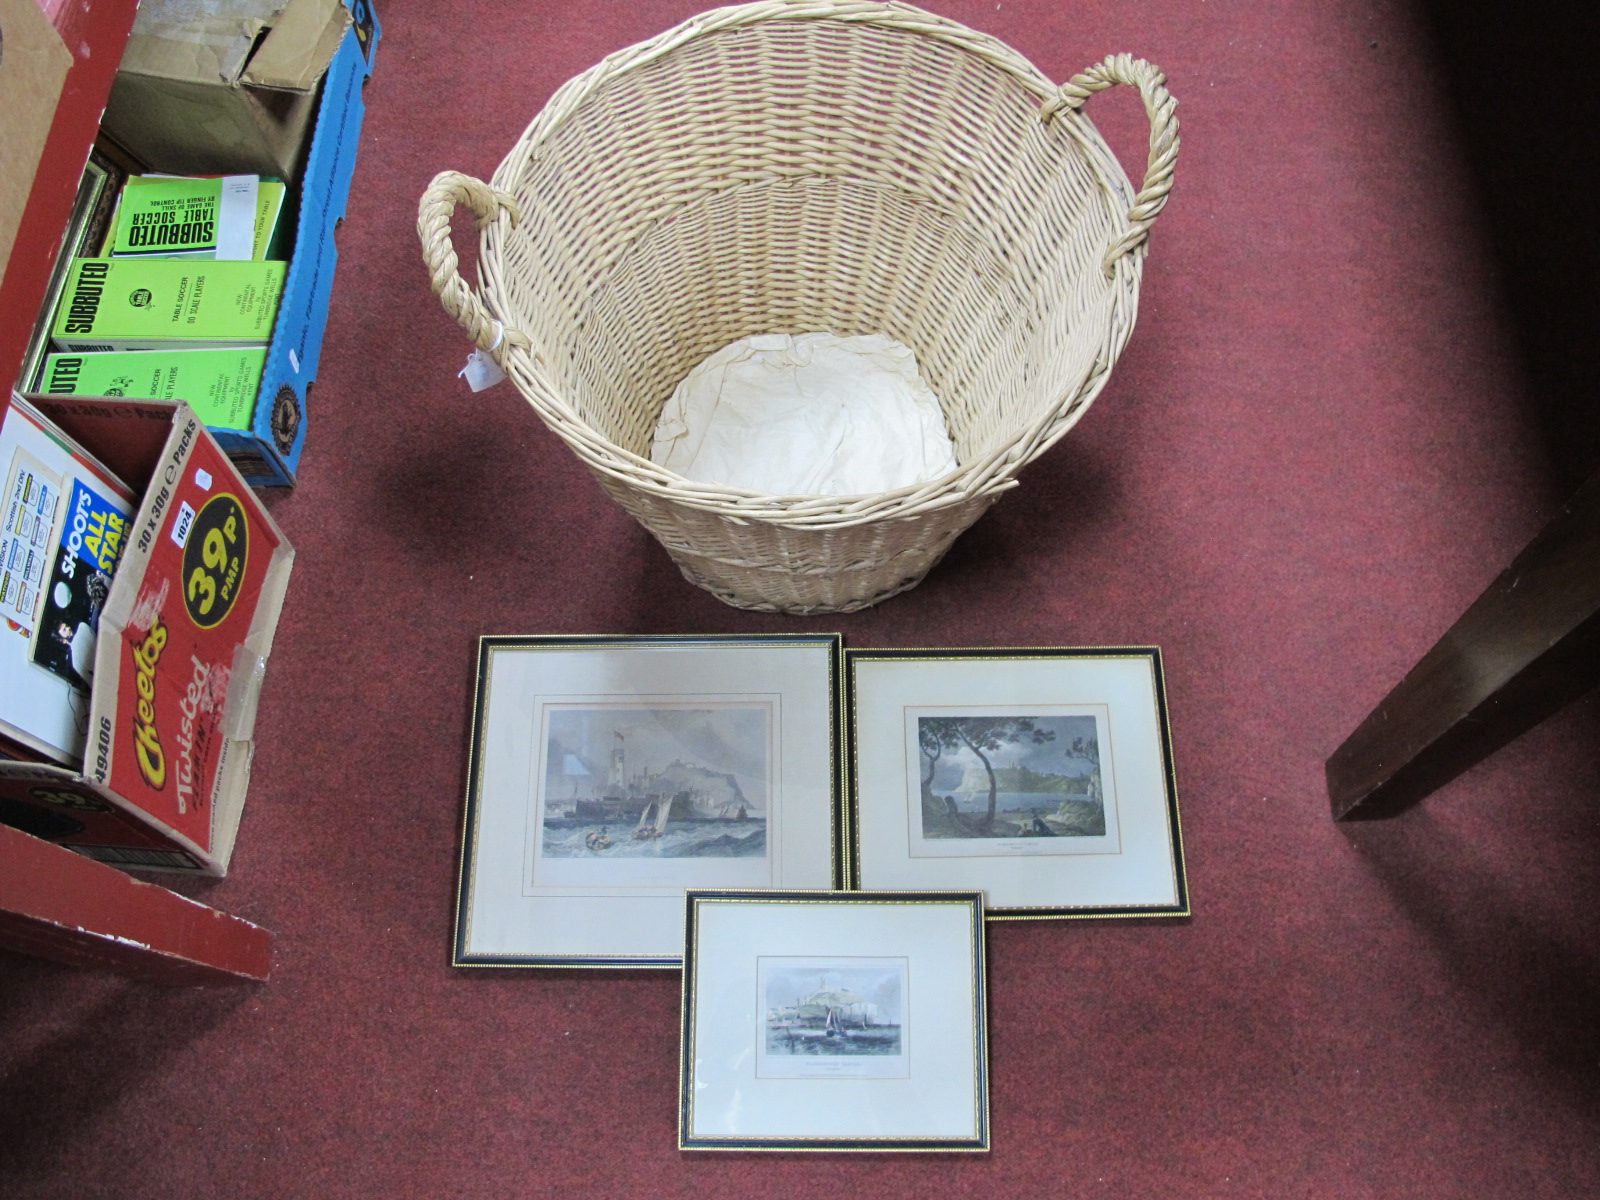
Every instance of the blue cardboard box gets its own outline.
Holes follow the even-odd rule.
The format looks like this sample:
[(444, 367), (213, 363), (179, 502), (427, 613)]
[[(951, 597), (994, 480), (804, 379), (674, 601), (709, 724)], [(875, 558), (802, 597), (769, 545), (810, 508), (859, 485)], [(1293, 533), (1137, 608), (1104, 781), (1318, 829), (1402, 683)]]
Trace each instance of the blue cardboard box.
[(308, 391), (316, 378), (337, 262), (336, 228), (345, 215), (364, 114), (363, 87), (370, 74), (381, 29), (369, 0), (351, 0), (352, 25), (335, 53), (325, 75), (314, 133), (298, 191), (298, 217), (292, 258), (252, 422), (248, 429), (211, 428), (211, 432), (249, 484), (256, 486), (293, 486), (306, 436)]

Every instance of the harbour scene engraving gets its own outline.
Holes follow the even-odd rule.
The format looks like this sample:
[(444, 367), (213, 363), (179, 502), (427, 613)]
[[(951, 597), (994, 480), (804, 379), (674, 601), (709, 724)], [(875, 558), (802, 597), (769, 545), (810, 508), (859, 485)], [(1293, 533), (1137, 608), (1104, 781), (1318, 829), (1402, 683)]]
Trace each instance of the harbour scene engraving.
[(771, 707), (761, 703), (641, 706), (589, 705), (551, 706), (546, 712), (540, 851), (545, 858), (599, 859), (750, 858), (766, 856), (771, 757)]
[(903, 959), (790, 960), (764, 957), (760, 963), (761, 1000), (764, 1012), (762, 1056), (784, 1058), (901, 1058), (905, 1053), (905, 1005), (907, 960)]

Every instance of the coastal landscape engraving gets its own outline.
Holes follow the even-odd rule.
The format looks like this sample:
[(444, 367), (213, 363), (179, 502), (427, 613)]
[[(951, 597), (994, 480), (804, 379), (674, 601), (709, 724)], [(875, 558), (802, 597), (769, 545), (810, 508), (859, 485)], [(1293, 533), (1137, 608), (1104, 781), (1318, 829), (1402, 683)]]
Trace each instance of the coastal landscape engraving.
[(906, 1004), (908, 959), (900, 958), (864, 958), (812, 959), (764, 956), (759, 962), (761, 1065), (758, 1073), (764, 1077), (801, 1077), (823, 1073), (881, 1077), (904, 1077), (907, 1072)]
[(601, 860), (654, 859), (761, 858), (767, 856), (771, 762), (771, 709), (766, 703), (736, 703), (640, 705), (584, 704), (552, 706), (546, 711), (539, 849), (544, 858)]
[(936, 715), (919, 714), (914, 717), (920, 783), (914, 801), (913, 829), (926, 841), (1005, 839), (1102, 839), (1108, 834), (1107, 784), (1100, 727), (1094, 715), (964, 714), (958, 712)]

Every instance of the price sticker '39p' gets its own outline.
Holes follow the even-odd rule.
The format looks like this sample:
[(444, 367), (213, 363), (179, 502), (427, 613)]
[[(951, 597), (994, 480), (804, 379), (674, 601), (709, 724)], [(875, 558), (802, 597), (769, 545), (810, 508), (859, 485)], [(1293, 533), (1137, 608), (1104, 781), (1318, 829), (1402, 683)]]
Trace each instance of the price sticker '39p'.
[(185, 606), (192, 620), (201, 628), (211, 628), (221, 623), (234, 607), (248, 562), (249, 538), (248, 524), (242, 505), (234, 495), (222, 493), (210, 498), (199, 511), (188, 534), (182, 565)]

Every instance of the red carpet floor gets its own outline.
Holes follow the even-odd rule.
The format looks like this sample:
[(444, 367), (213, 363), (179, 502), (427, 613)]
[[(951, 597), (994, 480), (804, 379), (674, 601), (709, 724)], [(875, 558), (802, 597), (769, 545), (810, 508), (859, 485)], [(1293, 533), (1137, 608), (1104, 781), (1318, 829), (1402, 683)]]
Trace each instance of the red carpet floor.
[[(696, 0), (445, 5), (389, 2), (299, 488), (271, 502), (300, 555), (262, 701), (254, 781), (230, 878), (182, 889), (277, 931), (275, 976), (255, 988), (173, 991), (0, 955), (0, 1193), (17, 1197), (1008, 1197), (1524, 1198), (1600, 1195), (1598, 703), (1583, 700), (1393, 822), (1334, 825), (1323, 790), (1322, 761), (1596, 465), (1592, 382), (1599, 364), (1591, 95), (1579, 94), (1596, 41), (1592, 16), (1376, 3), (929, 1), (934, 9), (1007, 39), (1058, 80), (1116, 50), (1144, 55), (1166, 69), (1185, 124), (1175, 194), (1152, 237), (1138, 330), (1095, 408), (916, 590), (860, 615), (804, 621), (736, 612), (683, 583), (656, 543), (611, 503), (508, 385), (474, 397), (455, 377), (469, 346), (429, 292), (414, 231), (416, 197), (441, 168), (487, 176), (555, 86), (605, 55), (692, 14)], [(1181, 923), (1055, 922), (997, 927), (990, 933), (993, 1151), (986, 1156), (687, 1156), (675, 1150), (678, 984), (675, 975), (452, 971), (448, 958), (475, 637), (487, 633), (744, 632), (837, 629), (855, 646), (1160, 644), (1165, 653), (1194, 917)], [(1143, 114), (1126, 89), (1094, 99), (1092, 113), (1136, 176), (1144, 154)]]

